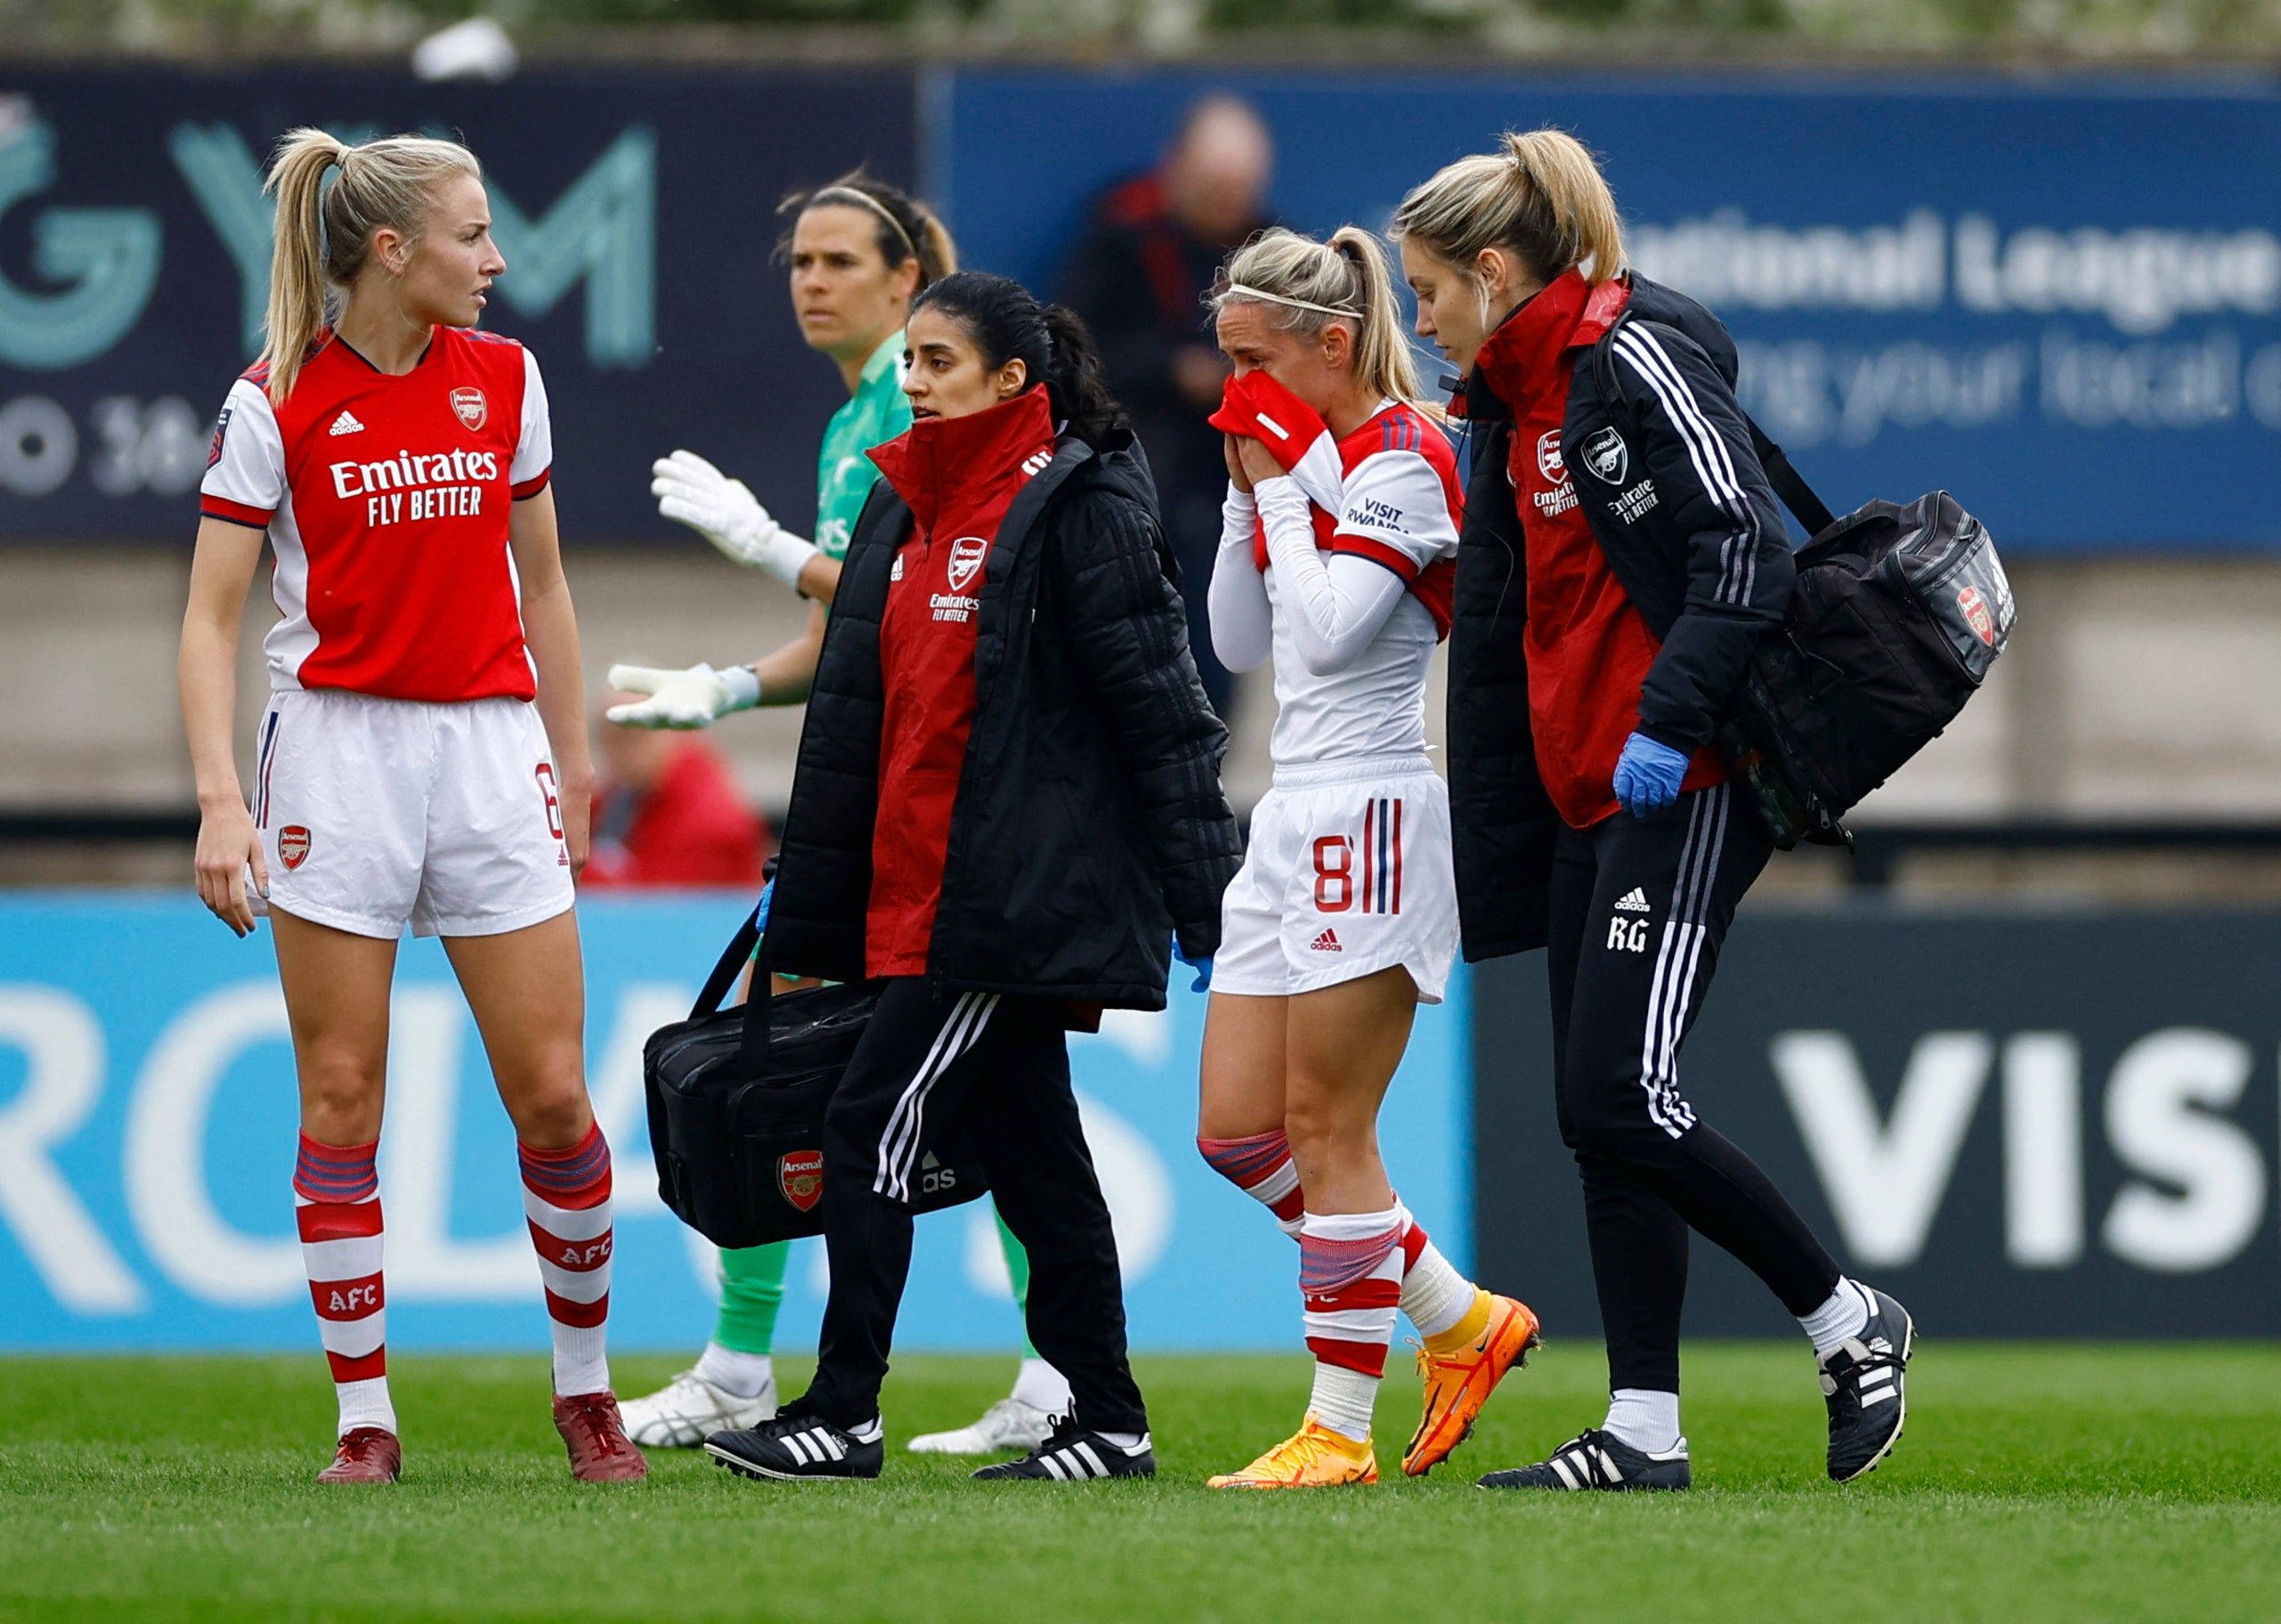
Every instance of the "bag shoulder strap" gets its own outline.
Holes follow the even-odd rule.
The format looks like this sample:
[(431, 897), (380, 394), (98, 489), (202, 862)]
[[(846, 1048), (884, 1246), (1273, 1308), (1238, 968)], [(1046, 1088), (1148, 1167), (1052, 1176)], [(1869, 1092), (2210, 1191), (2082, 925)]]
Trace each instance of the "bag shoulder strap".
[[(1824, 532), (1835, 522), (1835, 516), (1794, 467), (1785, 452), (1746, 411), (1741, 411), (1755, 452), (1774, 491), (1806, 529), (1809, 539)], [(1612, 340), (1635, 313), (1628, 307), (1619, 313), (1594, 347), (1595, 375), (1610, 414), (1619, 418), (1637, 439), (1640, 431), (1637, 418), (1621, 386), (1613, 359)]]
[(770, 1012), (771, 973), (767, 966), (765, 951), (755, 956), (761, 939), (757, 909), (747, 916), (710, 973), (691, 1012), (692, 1020), (716, 1013), (748, 961), (753, 966), (740, 1040), (740, 1050), (745, 1076), (755, 1078), (766, 1074), (771, 1026)]
[(710, 974), (690, 1013), (692, 1020), (717, 1013), (745, 962), (751, 958), (760, 938), (756, 914), (748, 915)]

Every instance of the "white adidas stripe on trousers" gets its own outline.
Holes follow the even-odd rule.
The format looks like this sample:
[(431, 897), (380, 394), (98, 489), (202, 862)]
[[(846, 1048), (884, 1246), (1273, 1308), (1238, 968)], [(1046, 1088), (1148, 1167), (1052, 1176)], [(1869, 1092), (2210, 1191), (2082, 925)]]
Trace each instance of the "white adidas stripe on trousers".
[(1707, 921), (1717, 870), (1723, 851), (1732, 797), (1729, 784), (1720, 784), (1695, 793), (1679, 858), (1671, 908), (1652, 974), (1643, 1040), (1641, 1079), (1652, 1120), (1671, 1138), (1677, 1139), (1694, 1125), (1693, 1110), (1677, 1092), (1676, 1058), (1708, 931)]
[(879, 1146), (873, 1192), (897, 1201), (908, 1201), (910, 1181), (918, 1158), (926, 1098), (942, 1075), (979, 1039), (1001, 999), (998, 994), (962, 993), (919, 1069), (898, 1099)]
[(1618, 330), (1613, 348), (1647, 382), (1679, 433), (1697, 476), (1713, 502), (1737, 524), (1737, 530), (1721, 546), (1722, 572), (1717, 601), (1747, 605), (1755, 587), (1756, 556), (1761, 530), (1757, 510), (1743, 493), (1727, 443), (1709, 421), (1668, 353), (1651, 330), (1628, 324)]

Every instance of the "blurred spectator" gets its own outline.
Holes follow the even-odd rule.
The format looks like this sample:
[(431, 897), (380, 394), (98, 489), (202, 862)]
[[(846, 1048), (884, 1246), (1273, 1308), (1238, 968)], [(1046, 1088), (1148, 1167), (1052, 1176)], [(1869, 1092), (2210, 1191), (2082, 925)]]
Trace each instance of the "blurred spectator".
[[(581, 879), (582, 888), (732, 886), (759, 891), (764, 860), (773, 844), (765, 823), (751, 810), (727, 765), (710, 743), (694, 734), (604, 726), (597, 727), (599, 773), (593, 804), (591, 860)], [(642, 696), (618, 694), (612, 703)]]
[(1264, 200), (1273, 163), (1272, 139), (1256, 110), (1232, 94), (1214, 93), (1193, 103), (1157, 169), (1121, 181), (1104, 192), (1071, 259), (1060, 298), (1085, 319), (1099, 341), (1112, 388), (1131, 415), (1152, 466), (1167, 536), (1181, 564), (1195, 659), (1215, 709), (1227, 717), (1233, 679), (1212, 654), (1205, 594), (1220, 533), (1220, 509), (1227, 478), (1220, 434), (1205, 421), (1219, 402), (1226, 369), (1214, 342), (1211, 313), (1203, 303), (1226, 256), (1269, 221)]

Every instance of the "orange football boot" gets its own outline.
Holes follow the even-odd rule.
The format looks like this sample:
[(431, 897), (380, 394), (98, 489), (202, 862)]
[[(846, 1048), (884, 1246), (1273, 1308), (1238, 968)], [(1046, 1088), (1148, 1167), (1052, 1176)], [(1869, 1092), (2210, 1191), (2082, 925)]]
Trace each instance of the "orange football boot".
[(1370, 1441), (1354, 1441), (1322, 1425), (1311, 1410), (1299, 1432), (1238, 1472), (1210, 1477), (1208, 1487), (1259, 1490), (1313, 1488), (1375, 1483), (1377, 1480), (1376, 1458)]
[(1424, 1475), (1466, 1438), (1488, 1398), (1509, 1369), (1522, 1363), (1539, 1339), (1539, 1320), (1532, 1311), (1515, 1299), (1483, 1293), (1489, 1299), (1489, 1317), (1481, 1334), (1458, 1348), (1440, 1354), (1420, 1346), (1416, 1360), (1425, 1386), (1422, 1419), (1405, 1452), (1401, 1468), (1407, 1475)]

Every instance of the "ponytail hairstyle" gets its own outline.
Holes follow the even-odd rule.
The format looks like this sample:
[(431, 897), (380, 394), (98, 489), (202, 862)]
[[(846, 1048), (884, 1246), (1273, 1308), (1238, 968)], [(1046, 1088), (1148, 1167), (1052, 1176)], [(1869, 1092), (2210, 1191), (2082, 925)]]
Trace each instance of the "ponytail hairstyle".
[(1501, 151), (1467, 157), (1447, 166), (1406, 196), (1393, 215), (1392, 234), (1397, 240), (1415, 241), (1472, 280), (1479, 253), (1498, 247), (1516, 254), (1527, 273), (1542, 286), (1579, 267), (1589, 287), (1612, 280), (1624, 268), (1622, 230), (1613, 197), (1591, 152), (1571, 134), (1547, 127), (1528, 133), (1506, 133)]
[(1054, 417), (1079, 438), (1099, 448), (1108, 435), (1126, 426), (1125, 414), (1108, 389), (1101, 360), (1088, 328), (1076, 313), (1059, 304), (1043, 304), (1013, 279), (979, 272), (959, 272), (929, 286), (913, 300), (913, 312), (928, 307), (956, 321), (982, 353), (986, 365), (994, 370), (1017, 359), (1024, 362), (1030, 383), (1044, 385)]
[(1212, 298), (1215, 312), (1234, 304), (1257, 304), (1275, 311), (1280, 329), (1314, 337), (1334, 323), (1345, 323), (1353, 332), (1353, 377), (1367, 393), (1416, 405), (1424, 400), (1390, 271), (1376, 237), (1350, 224), (1321, 242), (1278, 226), (1259, 234), (1234, 255), (1225, 266), (1223, 284)]
[[(350, 147), (322, 130), (304, 127), (290, 132), (280, 144), (264, 188), (276, 196), (273, 253), (262, 360), (269, 368), (267, 388), (272, 402), (285, 402), (316, 336), (337, 316), (338, 302), (368, 264), (373, 233), (385, 226), (416, 240), (430, 216), (437, 183), (457, 174), (481, 178), (481, 166), (472, 151), (455, 142), (402, 134)], [(339, 175), (328, 190), (324, 176), (336, 168)]]
[(800, 215), (815, 207), (848, 207), (870, 215), (874, 218), (876, 246), (889, 272), (915, 258), (919, 267), (918, 290), (923, 290), (958, 270), (955, 245), (946, 227), (929, 207), (892, 184), (871, 176), (860, 166), (824, 186), (787, 193), (775, 212), (791, 222), (776, 244), (775, 256), (780, 260), (790, 253), (792, 230)]

